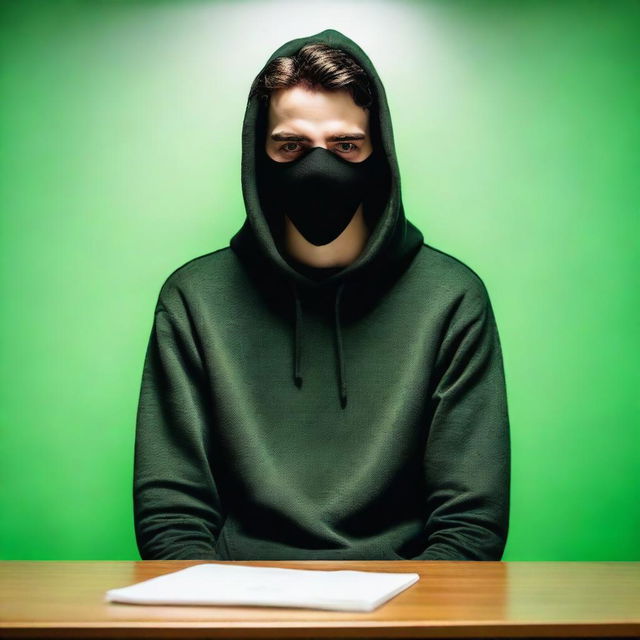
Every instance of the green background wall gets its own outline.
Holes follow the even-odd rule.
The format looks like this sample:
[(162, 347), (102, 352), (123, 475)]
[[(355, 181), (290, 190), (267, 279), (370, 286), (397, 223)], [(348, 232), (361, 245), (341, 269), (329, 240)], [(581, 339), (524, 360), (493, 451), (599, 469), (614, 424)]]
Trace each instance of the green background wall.
[(285, 40), (333, 26), (353, 38), (369, 53), (385, 82), (394, 120), (407, 216), (424, 231), (426, 241), (464, 261), (480, 274), (489, 289), (503, 344), (511, 420), (513, 468), (511, 526), (504, 560), (640, 560), (640, 321), (640, 179), (640, 2), (514, 2), (394, 2), (293, 3), (269, 2), (3, 2), (1, 19), (0, 152), (0, 347), (0, 471), (0, 559), (139, 559), (133, 532), (131, 490), (135, 414), (143, 360), (157, 292), (167, 275), (189, 259), (225, 246), (244, 219), (240, 182), (240, 131), (249, 84), (269, 54)]

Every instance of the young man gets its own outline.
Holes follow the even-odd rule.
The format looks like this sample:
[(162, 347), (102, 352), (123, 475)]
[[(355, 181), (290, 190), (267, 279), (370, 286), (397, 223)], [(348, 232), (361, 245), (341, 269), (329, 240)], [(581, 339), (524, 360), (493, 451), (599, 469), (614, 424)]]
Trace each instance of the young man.
[(509, 427), (501, 346), (488, 294), (480, 277), (462, 262), (424, 243), (422, 233), (405, 217), (389, 110), (383, 85), (371, 61), (354, 41), (330, 28), (317, 34), (289, 41), (275, 51), (252, 83), (242, 131), (242, 186), (247, 219), (227, 247), (188, 261), (169, 276), (160, 291), (145, 361), (137, 420), (133, 498), (137, 543), (142, 559), (403, 559), (498, 560), (502, 556), (508, 532), (510, 473)]

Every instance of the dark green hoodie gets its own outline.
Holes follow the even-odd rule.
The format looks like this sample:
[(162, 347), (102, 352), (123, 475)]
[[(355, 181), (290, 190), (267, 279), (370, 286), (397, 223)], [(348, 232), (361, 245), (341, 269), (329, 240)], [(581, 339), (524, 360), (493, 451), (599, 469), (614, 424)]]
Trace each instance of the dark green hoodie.
[(257, 97), (250, 94), (243, 124), (241, 174), (246, 220), (227, 247), (195, 258), (172, 272), (161, 287), (145, 359), (137, 417), (133, 492), (136, 540), (142, 559), (284, 560), (289, 559), (401, 559), (500, 560), (508, 533), (510, 473), (509, 427), (501, 346), (490, 301), (482, 279), (461, 261), (424, 243), (423, 234), (405, 217), (390, 114), (383, 85), (370, 59), (354, 41), (330, 28), (317, 34), (288, 41), (268, 57), (289, 56), (309, 42), (322, 42), (350, 53), (372, 78), (378, 106), (371, 124), (388, 164), (389, 184), (378, 209), (368, 208), (374, 224), (363, 252), (349, 265), (316, 277), (283, 256), (261, 204), (257, 160), (265, 129)]

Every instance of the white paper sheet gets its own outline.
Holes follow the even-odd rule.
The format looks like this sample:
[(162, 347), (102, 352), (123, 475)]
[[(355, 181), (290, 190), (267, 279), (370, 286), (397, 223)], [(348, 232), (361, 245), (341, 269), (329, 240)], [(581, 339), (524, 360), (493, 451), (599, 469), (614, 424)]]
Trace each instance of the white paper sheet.
[(351, 611), (372, 611), (420, 579), (417, 573), (396, 573), (344, 570), (310, 570), (228, 564), (207, 563), (193, 566), (125, 587), (112, 589), (106, 592), (105, 600), (133, 604), (179, 605), (235, 605), (295, 607)]

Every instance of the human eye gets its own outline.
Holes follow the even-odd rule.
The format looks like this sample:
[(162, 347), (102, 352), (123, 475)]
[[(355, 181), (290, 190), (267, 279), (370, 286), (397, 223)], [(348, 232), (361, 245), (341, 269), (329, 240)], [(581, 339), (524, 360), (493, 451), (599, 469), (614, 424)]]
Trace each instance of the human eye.
[[(338, 149), (341, 153), (346, 154), (357, 151), (358, 150), (358, 146), (350, 142), (342, 142), (338, 143), (337, 147), (343, 147), (340, 149)], [(351, 148), (346, 149), (345, 150), (344, 145), (351, 145)]]
[(292, 145), (300, 147), (300, 144), (297, 142), (288, 142), (286, 143), (280, 147), (281, 148), (279, 149), (285, 153), (293, 153), (299, 150), (300, 149), (293, 149), (289, 148), (291, 144)]

